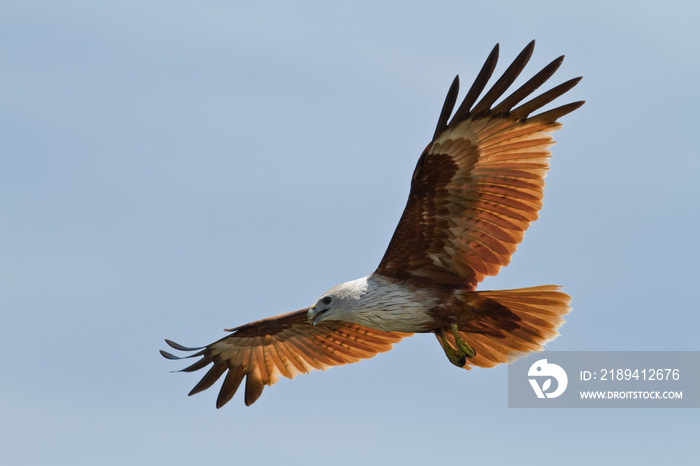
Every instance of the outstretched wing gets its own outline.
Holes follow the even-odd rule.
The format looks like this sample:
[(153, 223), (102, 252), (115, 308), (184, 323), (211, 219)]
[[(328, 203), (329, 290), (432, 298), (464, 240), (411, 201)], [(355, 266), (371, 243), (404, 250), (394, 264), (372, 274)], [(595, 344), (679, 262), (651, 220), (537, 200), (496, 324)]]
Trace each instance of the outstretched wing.
[(161, 354), (168, 359), (201, 358), (182, 372), (196, 371), (214, 364), (188, 395), (192, 395), (210, 387), (226, 372), (225, 378), (215, 405), (220, 408), (232, 398), (245, 377), (245, 404), (249, 406), (259, 398), (265, 386), (274, 384), (280, 375), (291, 379), (299, 374), (357, 362), (387, 351), (403, 338), (413, 335), (409, 333), (387, 332), (368, 328), (360, 325), (336, 321), (322, 322), (315, 326), (309, 324), (306, 318), (308, 308), (302, 310), (258, 321), (229, 330), (233, 333), (205, 347), (197, 348), (188, 348), (166, 339), (172, 348), (182, 351), (198, 351), (192, 355), (180, 357), (161, 350)]
[(520, 54), (482, 99), (474, 106), (496, 66), (499, 45), (494, 48), (464, 100), (448, 123), (459, 90), (459, 81), (456, 77), (446, 98), (433, 139), (421, 156), (414, 172), (408, 202), (393, 237), (376, 273), (400, 279), (423, 278), (439, 284), (472, 288), (486, 276), (497, 274), (501, 267), (507, 265), (531, 222), (537, 218), (542, 202), (545, 175), (549, 168), (549, 148), (553, 143), (550, 133), (562, 126), (556, 120), (581, 106), (583, 101), (567, 104), (533, 116), (529, 116), (576, 85), (581, 78), (572, 79), (516, 107), (521, 102), (552, 76), (563, 61), (563, 56), (557, 58), (497, 105), (493, 105), (516, 79), (528, 61), (534, 48), (534, 40)]

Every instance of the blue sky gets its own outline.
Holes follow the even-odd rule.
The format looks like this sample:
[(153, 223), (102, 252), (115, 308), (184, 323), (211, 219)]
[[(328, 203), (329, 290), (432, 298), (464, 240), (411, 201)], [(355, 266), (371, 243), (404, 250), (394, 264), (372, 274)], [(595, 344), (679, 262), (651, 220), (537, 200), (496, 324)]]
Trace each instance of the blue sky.
[(700, 75), (699, 8), (695, 2), (430, 2), (259, 2), (254, 5), (220, 1), (66, 2), (10, 1), (0, 3), (0, 352), (4, 369), (0, 384), (0, 458), (5, 464), (138, 465), (265, 461), (288, 464), (424, 464), (436, 462), (543, 464), (558, 457), (568, 464), (694, 463), (698, 410), (520, 410), (507, 408), (507, 367), (466, 372), (449, 365), (432, 335), (417, 336), (370, 361), (279, 382), (248, 409), (239, 394), (223, 410), (214, 409), (215, 391), (185, 397), (198, 376), (168, 372), (182, 367), (157, 355), (166, 337), (191, 346), (209, 343), (223, 335), (221, 329), (308, 306), (327, 288), (374, 271), (402, 212), (416, 159), (431, 137), (446, 92), (455, 73), (469, 84), (495, 43), (501, 43), (501, 70), (533, 37), (538, 42), (526, 76), (561, 54), (568, 56), (553, 81), (585, 76), (569, 98), (588, 100), (558, 131), (541, 217), (531, 228), (509, 267), (483, 284), (482, 289), (561, 284), (572, 295), (574, 308), (551, 350), (698, 350), (698, 230), (700, 226), (700, 163), (696, 131)]

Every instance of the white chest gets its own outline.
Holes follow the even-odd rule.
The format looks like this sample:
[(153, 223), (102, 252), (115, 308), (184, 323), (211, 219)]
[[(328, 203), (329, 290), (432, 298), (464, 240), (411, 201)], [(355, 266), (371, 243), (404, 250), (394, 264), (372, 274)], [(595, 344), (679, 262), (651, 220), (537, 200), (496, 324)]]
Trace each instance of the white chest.
[(352, 322), (368, 327), (386, 331), (409, 332), (419, 332), (431, 329), (433, 320), (427, 311), (437, 305), (439, 299), (428, 289), (410, 287), (376, 275), (372, 275), (339, 286), (356, 288), (353, 298), (348, 300), (335, 318), (341, 320)]

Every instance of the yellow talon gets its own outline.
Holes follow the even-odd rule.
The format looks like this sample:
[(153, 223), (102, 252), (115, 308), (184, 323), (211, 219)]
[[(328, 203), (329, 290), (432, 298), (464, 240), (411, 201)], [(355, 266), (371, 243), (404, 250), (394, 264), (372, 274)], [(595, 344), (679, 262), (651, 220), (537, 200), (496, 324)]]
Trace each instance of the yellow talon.
[(454, 336), (457, 347), (460, 352), (465, 356), (469, 358), (472, 358), (476, 356), (476, 352), (461, 336), (459, 332), (458, 328), (456, 324), (451, 324), (451, 329)]
[(462, 338), (456, 324), (451, 324), (451, 330), (454, 337), (457, 348), (455, 348), (448, 342), (443, 328), (439, 329), (436, 333), (443, 349), (450, 362), (459, 367), (464, 367), (466, 363), (466, 358), (472, 358), (476, 355), (476, 351)]

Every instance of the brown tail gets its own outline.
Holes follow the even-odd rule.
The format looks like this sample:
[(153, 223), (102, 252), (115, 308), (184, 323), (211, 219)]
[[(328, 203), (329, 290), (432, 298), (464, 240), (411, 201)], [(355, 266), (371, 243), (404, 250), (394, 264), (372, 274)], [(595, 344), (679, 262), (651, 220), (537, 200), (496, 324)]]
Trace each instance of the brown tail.
[[(544, 344), (558, 336), (557, 330), (564, 322), (563, 316), (570, 311), (571, 297), (560, 291), (560, 287), (553, 285), (542, 286), (510, 290), (494, 291), (483, 291), (470, 293), (472, 303), (475, 293), (483, 305), (478, 306), (484, 310), (482, 318), (465, 325), (459, 325), (461, 337), (476, 350), (476, 356), (467, 360), (464, 368), (469, 369), (473, 366), (489, 368), (508, 361), (508, 352), (529, 352), (542, 350)], [(449, 332), (445, 332), (448, 341), (454, 346), (454, 337)]]

